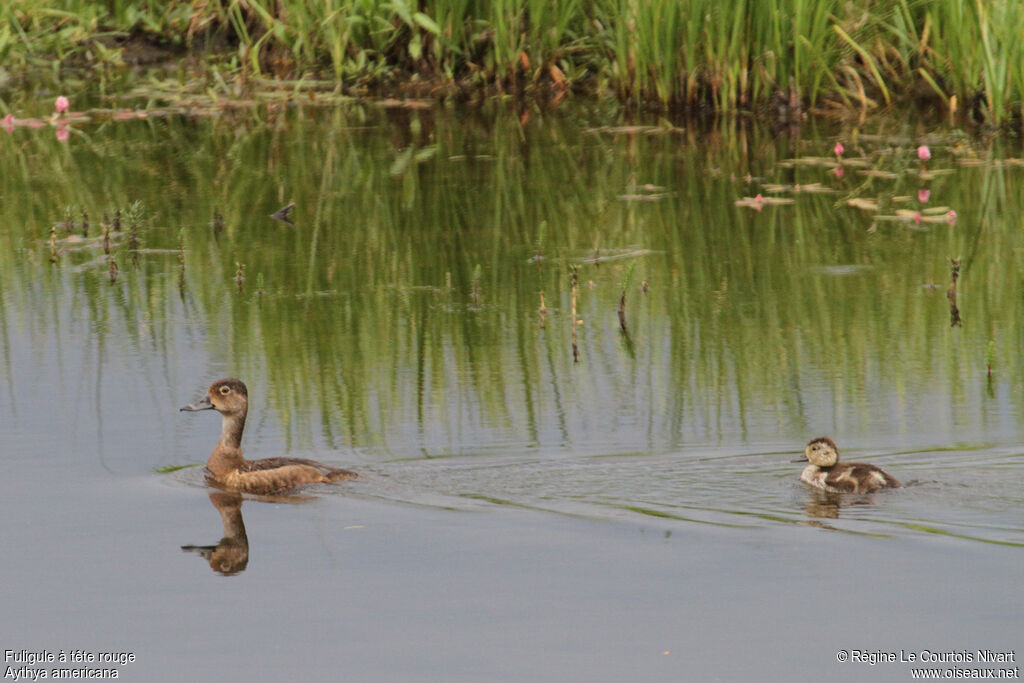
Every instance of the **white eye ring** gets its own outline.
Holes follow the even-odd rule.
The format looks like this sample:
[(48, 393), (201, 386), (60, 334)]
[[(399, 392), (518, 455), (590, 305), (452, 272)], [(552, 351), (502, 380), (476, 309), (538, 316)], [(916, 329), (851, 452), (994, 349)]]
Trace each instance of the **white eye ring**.
[(221, 386), (219, 390), (220, 394), (225, 395), (229, 394), (231, 390), (229, 386), (223, 385), (225, 386)]

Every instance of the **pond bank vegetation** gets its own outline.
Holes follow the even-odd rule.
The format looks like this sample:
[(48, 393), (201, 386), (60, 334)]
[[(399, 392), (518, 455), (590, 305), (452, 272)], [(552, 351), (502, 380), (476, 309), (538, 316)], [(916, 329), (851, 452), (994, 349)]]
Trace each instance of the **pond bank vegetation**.
[(0, 86), (35, 68), (58, 74), (65, 68), (85, 66), (107, 75), (128, 66), (174, 65), (167, 73), (170, 80), (197, 73), (225, 94), (251, 93), (262, 82), (284, 83), (312, 99), (317, 89), (358, 96), (476, 99), (497, 94), (536, 96), (556, 103), (566, 96), (612, 96), (629, 105), (690, 112), (744, 112), (788, 120), (813, 113), (858, 117), (897, 103), (925, 106), (953, 119), (998, 126), (1022, 125), (1024, 5), (996, 0), (822, 0), (765, 0), (723, 3), (713, 0), (491, 0), (436, 0), (429, 2), (354, 0), (326, 3), (309, 0), (114, 0), (108, 2), (12, 0), (0, 8)]

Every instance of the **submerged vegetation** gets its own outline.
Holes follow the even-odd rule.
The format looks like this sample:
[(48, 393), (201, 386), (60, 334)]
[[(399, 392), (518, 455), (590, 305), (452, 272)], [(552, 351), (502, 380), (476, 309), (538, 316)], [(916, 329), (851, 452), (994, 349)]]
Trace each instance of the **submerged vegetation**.
[(951, 117), (964, 116), (993, 125), (1022, 122), (1024, 4), (999, 0), (821, 0), (764, 0), (722, 3), (717, 0), (435, 0), (428, 2), (353, 0), (325, 3), (312, 0), (113, 0), (109, 2), (12, 0), (0, 7), (0, 60), (10, 69), (83, 65), (109, 67), (204, 55), (208, 85), (228, 91), (260, 77), (294, 82), (296, 91), (312, 85), (355, 95), (373, 93), (472, 98), (483, 93), (535, 94), (557, 100), (572, 92), (615, 96), (630, 104), (722, 111), (752, 111), (790, 119), (810, 111), (860, 115), (899, 101), (930, 104)]

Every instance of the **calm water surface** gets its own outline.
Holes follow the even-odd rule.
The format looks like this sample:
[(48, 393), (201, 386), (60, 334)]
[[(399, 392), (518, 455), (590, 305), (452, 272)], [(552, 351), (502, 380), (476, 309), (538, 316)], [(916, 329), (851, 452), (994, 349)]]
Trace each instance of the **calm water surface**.
[[(765, 680), (910, 680), (912, 664), (839, 662), (837, 652), (1020, 651), (1024, 601), (1019, 579), (1024, 537), (1024, 298), (1024, 205), (1017, 149), (955, 133), (882, 122), (869, 129), (777, 131), (745, 126), (625, 127), (612, 109), (514, 113), (362, 107), (202, 112), (198, 106), (124, 121), (98, 111), (59, 141), (54, 126), (0, 131), (0, 435), (4, 460), (0, 646), (13, 651), (131, 651), (137, 660), (119, 668), (126, 680), (265, 680), (302, 673), (358, 680)], [(218, 436), (218, 417), (177, 411), (223, 375), (247, 381), (251, 410), (243, 446), (249, 456), (306, 456), (360, 471), (361, 479), (286, 499), (234, 498), (208, 489), (200, 469)], [(869, 496), (818, 496), (798, 483), (802, 445), (822, 433), (838, 439), (845, 458), (881, 464), (907, 486)], [(119, 210), (122, 222), (105, 254), (102, 224)], [(952, 257), (960, 260), (954, 312), (947, 294)], [(848, 148), (838, 171), (830, 150), (838, 137)], [(268, 217), (293, 201), (292, 226)], [(934, 156), (923, 166), (914, 151), (924, 141)], [(626, 330), (616, 314), (624, 290)]]

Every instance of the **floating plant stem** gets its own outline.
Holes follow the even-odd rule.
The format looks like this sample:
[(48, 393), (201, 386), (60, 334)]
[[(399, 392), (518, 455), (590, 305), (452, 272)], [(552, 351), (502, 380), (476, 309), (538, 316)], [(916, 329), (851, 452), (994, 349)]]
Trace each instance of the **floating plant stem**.
[(73, 228), (72, 214), (70, 205), (65, 207), (63, 226), (62, 226), (66, 234), (70, 234)]
[(87, 210), (82, 209), (82, 216), (81, 229), (83, 238), (88, 236), (89, 223)]
[(49, 259), (51, 264), (56, 264), (58, 259), (56, 244), (57, 235), (56, 226), (51, 226), (50, 239), (50, 255)]
[(994, 361), (995, 347), (995, 340), (990, 340), (987, 346), (986, 353), (986, 361), (988, 378), (991, 378)]
[(951, 259), (951, 280), (946, 293), (950, 308), (950, 320), (951, 327), (958, 327), (962, 326), (962, 321), (957, 304), (957, 287), (960, 269), (959, 259)]
[(118, 267), (115, 260), (111, 257), (108, 257), (108, 273), (111, 284), (116, 281), (118, 274)]
[(544, 329), (547, 310), (544, 297), (544, 292), (540, 290), (539, 294), (540, 300), (540, 306), (538, 310), (539, 316), (539, 325), (541, 329)]
[(256, 295), (262, 297), (264, 290), (264, 278), (262, 272), (257, 274), (256, 287)]
[(110, 229), (109, 225), (104, 228), (103, 239), (103, 246), (104, 252), (108, 257), (111, 252)]
[(622, 282), (621, 289), (621, 293), (618, 310), (618, 314), (621, 331), (627, 331), (625, 312), (626, 300), (627, 292), (634, 274), (636, 263), (634, 260), (627, 270)]
[(269, 216), (289, 226), (294, 226), (294, 223), (291, 217), (296, 206), (296, 202), (291, 202)]
[(130, 206), (127, 212), (129, 223), (129, 248), (132, 252), (136, 252), (138, 248), (138, 225), (142, 215), (142, 205), (140, 201), (135, 201)]
[(480, 284), (482, 269), (480, 264), (477, 264), (474, 270), (472, 280), (472, 298), (474, 305), (478, 305)]
[(114, 215), (112, 223), (112, 227), (115, 232), (121, 232), (121, 211), (118, 207), (114, 211)]
[(132, 252), (136, 252), (138, 248), (138, 237), (137, 222), (134, 217), (130, 220), (129, 233), (129, 237), (128, 244), (129, 248)]
[(180, 270), (184, 273), (185, 267), (184, 233), (183, 228), (178, 230), (178, 258)]
[(536, 251), (535, 260), (539, 264), (542, 259), (542, 251), (547, 225), (546, 220), (542, 220), (539, 227), (537, 239), (535, 247)]
[(236, 268), (235, 281), (239, 292), (243, 291), (243, 284), (245, 279), (244, 274), (244, 264), (240, 262), (236, 262)]
[(577, 301), (578, 279), (578, 266), (574, 265), (572, 269), (571, 282), (571, 333), (573, 360), (574, 364), (579, 362), (579, 355), (577, 337)]

